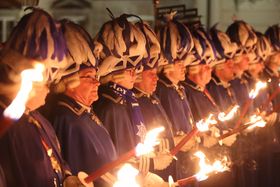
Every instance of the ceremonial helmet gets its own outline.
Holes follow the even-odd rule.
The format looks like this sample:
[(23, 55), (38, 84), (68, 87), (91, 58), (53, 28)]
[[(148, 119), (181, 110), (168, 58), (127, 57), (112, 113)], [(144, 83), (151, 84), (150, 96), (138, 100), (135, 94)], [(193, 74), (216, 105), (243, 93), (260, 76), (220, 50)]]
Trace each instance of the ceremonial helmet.
[(267, 58), (267, 57), (271, 55), (271, 50), (272, 52), (271, 46), (269, 41), (265, 35), (259, 32), (256, 32), (257, 37), (258, 39), (256, 45), (255, 53), (253, 54), (255, 55), (253, 60), (252, 60), (251, 64), (260, 62), (264, 62)]
[(94, 43), (95, 47), (94, 53), (99, 61), (98, 72), (99, 76), (105, 76), (114, 72), (127, 69), (141, 67), (143, 59), (148, 58), (148, 55), (146, 46), (146, 38), (143, 32), (133, 23), (128, 21), (128, 18), (133, 17), (139, 19), (141, 23), (142, 21), (138, 16), (129, 14), (123, 14), (116, 18), (111, 14), (111, 20), (103, 24), (103, 25), (94, 39)]
[(214, 61), (216, 57), (216, 53), (215, 48), (211, 39), (209, 35), (202, 26), (203, 25), (194, 25), (192, 29), (191, 30), (193, 38), (194, 43), (194, 47), (192, 51), (192, 55), (195, 57), (193, 61), (191, 62), (190, 66), (192, 66), (200, 64), (209, 64), (213, 61)]
[[(63, 69), (67, 64), (65, 56), (66, 56), (66, 46), (60, 26), (48, 13), (40, 9), (31, 7), (25, 10), (30, 10), (33, 12), (24, 15), (15, 27), (12, 32), (5, 44), (3, 49), (1, 52), (1, 61), (10, 65), (16, 72), (20, 72), (24, 69), (33, 67), (35, 62), (38, 63), (42, 63), (45, 67), (45, 77), (49, 82), (56, 81), (60, 79), (59, 72), (61, 68)], [(23, 57), (30, 60), (23, 60), (22, 61)]]
[(252, 27), (247, 23), (241, 20), (236, 20), (238, 21), (234, 21), (227, 29), (226, 32), (231, 40), (231, 42), (235, 42), (238, 46), (240, 48), (236, 51), (236, 55), (238, 55), (244, 53), (248, 53), (253, 52), (257, 41), (257, 37)]
[(148, 55), (148, 59), (147, 57), (143, 62), (143, 66), (144, 70), (152, 69), (158, 66), (160, 61), (162, 61), (160, 44), (154, 31), (153, 30), (147, 23), (143, 22), (138, 22), (136, 25), (144, 34), (146, 37), (146, 47)]
[(221, 31), (216, 28), (216, 25), (209, 30), (209, 33), (211, 37), (216, 50), (216, 59), (215, 64), (218, 64), (226, 61), (226, 59), (232, 59), (234, 56), (238, 48), (237, 44), (236, 43), (231, 41), (229, 37), (226, 33)]
[(167, 20), (167, 22), (164, 26), (160, 28), (157, 34), (159, 39), (162, 52), (162, 53), (166, 59), (168, 64), (173, 64), (177, 61), (183, 61), (185, 65), (186, 65), (187, 58), (194, 46), (194, 44), (192, 36), (190, 30), (183, 24), (178, 21), (174, 18), (175, 14), (176, 13), (170, 13), (170, 14), (166, 16)]
[(271, 49), (273, 53), (278, 52), (280, 51), (280, 29), (278, 25), (274, 25), (270, 27), (266, 30), (265, 34), (268, 40), (271, 44)]
[(74, 87), (80, 84), (79, 76), (77, 72), (82, 69), (87, 68), (97, 68), (98, 62), (94, 55), (94, 45), (92, 39), (87, 31), (81, 26), (75, 23), (67, 20), (60, 21), (63, 34), (67, 47), (67, 52), (66, 56), (67, 60), (67, 64), (61, 72), (61, 81), (57, 84), (52, 85), (52, 91), (57, 92), (64, 92), (66, 87)]

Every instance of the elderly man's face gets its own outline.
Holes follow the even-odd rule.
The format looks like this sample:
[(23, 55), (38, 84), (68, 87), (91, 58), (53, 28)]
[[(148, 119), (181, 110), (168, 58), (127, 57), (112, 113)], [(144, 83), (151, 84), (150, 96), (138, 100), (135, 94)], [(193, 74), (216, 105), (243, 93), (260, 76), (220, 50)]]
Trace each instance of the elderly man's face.
[(80, 84), (77, 87), (73, 88), (68, 88), (66, 92), (68, 93), (66, 94), (73, 98), (77, 101), (87, 106), (89, 106), (95, 101), (98, 99), (98, 87), (100, 84), (98, 80), (96, 78), (96, 70), (93, 68), (89, 68), (79, 71)]
[(262, 72), (264, 68), (264, 64), (262, 63), (258, 63), (250, 65), (249, 69), (249, 73), (250, 73), (252, 77), (256, 78), (260, 78), (259, 77)]
[(174, 65), (174, 71), (170, 72), (170, 76), (172, 76), (172, 78), (178, 81), (183, 81), (185, 80), (186, 68), (183, 62), (184, 61), (177, 61), (179, 62), (175, 62)]
[(156, 89), (158, 78), (157, 74), (157, 70), (155, 67), (154, 69), (146, 70), (141, 73), (142, 78), (141, 82), (135, 84), (135, 86), (139, 88), (145, 92), (149, 94), (152, 94)]
[(203, 80), (203, 85), (206, 85), (210, 82), (212, 73), (212, 69), (209, 65), (205, 64), (201, 66), (200, 74), (201, 78), (202, 82)]
[(41, 83), (33, 83), (32, 89), (29, 95), (29, 98), (26, 104), (26, 107), (31, 111), (36, 109), (45, 104), (45, 99), (49, 91), (49, 89), (46, 84), (47, 83), (43, 82)]
[(119, 75), (123, 78), (115, 80), (112, 82), (114, 82), (122, 86), (127, 89), (132, 89), (136, 80), (136, 72), (135, 68), (129, 68), (131, 69), (127, 69), (120, 72), (117, 74)]

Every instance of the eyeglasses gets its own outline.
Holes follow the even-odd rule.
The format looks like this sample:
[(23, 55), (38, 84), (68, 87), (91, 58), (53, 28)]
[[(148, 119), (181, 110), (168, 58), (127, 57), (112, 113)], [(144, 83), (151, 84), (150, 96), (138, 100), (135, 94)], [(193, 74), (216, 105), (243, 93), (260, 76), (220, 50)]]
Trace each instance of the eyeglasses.
[(96, 76), (80, 76), (80, 79), (86, 79), (90, 81), (97, 81), (98, 83), (99, 79), (99, 76), (95, 75)]

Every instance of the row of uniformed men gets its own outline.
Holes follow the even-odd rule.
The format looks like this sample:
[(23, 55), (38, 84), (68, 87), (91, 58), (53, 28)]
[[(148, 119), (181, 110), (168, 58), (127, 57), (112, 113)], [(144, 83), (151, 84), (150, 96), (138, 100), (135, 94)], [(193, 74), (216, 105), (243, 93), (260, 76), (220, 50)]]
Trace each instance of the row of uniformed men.
[[(248, 94), (258, 80), (265, 64), (264, 77), (269, 84), (269, 89), (263, 91), (255, 100), (248, 112), (248, 116), (259, 110), (269, 113), (266, 117), (267, 122), (271, 124), (277, 123), (277, 112), (270, 112), (271, 108), (262, 106), (271, 93), (278, 88), (278, 72), (280, 39), (278, 26), (269, 27), (265, 36), (256, 32), (244, 21), (236, 21), (229, 26), (226, 33), (213, 28), (207, 33), (200, 25), (189, 28), (172, 18), (158, 31), (158, 39), (152, 28), (140, 20), (135, 24), (126, 19), (137, 16), (124, 14), (116, 18), (111, 14), (112, 19), (104, 24), (93, 41), (89, 35), (81, 26), (66, 20), (57, 22), (47, 13), (42, 10), (33, 8), (31, 13), (24, 16), (17, 25), (1, 51), (1, 106), (2, 112), (12, 102), (20, 87), (20, 71), (34, 67), (34, 63), (42, 63), (45, 67), (44, 81), (34, 84), (30, 97), (26, 105), (28, 109), (23, 116), (12, 124), (0, 139), (0, 150), (1, 182), (3, 186), (77, 186), (82, 185), (75, 176), (79, 171), (92, 172), (133, 148), (144, 139), (146, 131), (159, 126), (164, 126), (165, 130), (160, 139), (161, 144), (153, 156), (143, 156), (136, 160), (136, 164), (143, 175), (142, 185), (168, 185), (156, 177), (155, 173), (166, 181), (169, 174), (178, 179), (194, 174), (195, 168), (191, 155), (192, 151), (198, 147), (216, 156), (220, 154), (231, 154), (235, 162), (233, 171), (219, 176), (216, 180), (199, 185), (204, 186), (254, 186), (258, 185), (273, 186), (277, 181), (273, 174), (277, 171), (273, 158), (277, 159), (278, 147), (276, 126), (269, 126), (257, 134), (253, 132), (239, 136), (237, 142), (235, 135), (224, 140), (225, 146), (217, 145), (217, 138), (212, 134), (206, 133), (200, 136), (200, 144), (195, 137), (186, 144), (178, 154), (178, 161), (174, 161), (168, 151), (176, 145), (194, 126), (196, 122), (207, 117), (211, 113), (216, 115), (220, 112), (226, 111), (237, 103), (241, 106), (248, 100)], [(94, 186), (112, 186), (114, 170), (94, 182)], [(210, 131), (222, 133), (232, 129), (237, 118), (226, 123), (221, 122)], [(273, 100), (274, 108), (278, 106), (279, 97)], [(51, 91), (44, 102), (48, 91), (46, 82)], [(258, 169), (253, 169), (256, 162)], [(101, 87), (98, 80), (100, 76)]]

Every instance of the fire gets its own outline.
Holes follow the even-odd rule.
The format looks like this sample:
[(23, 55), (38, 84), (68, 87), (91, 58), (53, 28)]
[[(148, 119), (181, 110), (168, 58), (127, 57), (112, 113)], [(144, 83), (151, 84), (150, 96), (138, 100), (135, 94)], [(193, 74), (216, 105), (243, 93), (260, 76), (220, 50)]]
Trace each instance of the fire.
[(168, 181), (168, 186), (171, 187), (175, 186), (174, 183), (175, 185), (173, 177), (170, 175), (169, 174)]
[(266, 121), (262, 118), (262, 116), (254, 114), (255, 115), (250, 116), (250, 121), (245, 124), (245, 125), (252, 124), (254, 125), (250, 125), (248, 128), (248, 129), (252, 129), (256, 127), (264, 127), (266, 125)]
[(259, 91), (267, 86), (267, 83), (259, 81), (256, 83), (256, 85), (255, 89), (251, 90), (249, 94), (249, 98), (253, 99), (258, 95)]
[(219, 113), (218, 115), (218, 119), (221, 121), (227, 121), (233, 118), (235, 114), (238, 110), (239, 109), (239, 105), (235, 105), (227, 114), (224, 112)]
[(201, 120), (196, 123), (196, 125), (197, 129), (201, 132), (204, 132), (209, 130), (209, 125), (213, 125), (218, 123), (217, 122), (214, 118), (213, 114), (211, 114), (207, 117), (209, 118), (203, 119)]
[(200, 169), (200, 171), (196, 174), (194, 175), (198, 181), (201, 181), (207, 179), (209, 174), (213, 172), (217, 173), (218, 172), (222, 172), (230, 169), (228, 167), (227, 165), (228, 163), (227, 157), (225, 157), (221, 160), (217, 160), (211, 165), (206, 163), (206, 157), (204, 153), (200, 151), (199, 151), (194, 154), (194, 155), (200, 159), (199, 163)]
[(138, 174), (140, 172), (129, 164), (124, 164), (122, 168), (118, 171), (117, 176), (118, 180), (117, 181), (113, 186), (114, 187), (140, 187), (140, 186), (136, 181), (136, 177)]
[(10, 105), (6, 108), (4, 112), (4, 116), (15, 120), (20, 118), (24, 112), (25, 110), (25, 105), (28, 99), (30, 93), (32, 89), (33, 82), (40, 82), (44, 80), (43, 73), (45, 68), (44, 65), (40, 64), (36, 64), (34, 68), (32, 69), (27, 69), (21, 72), (21, 85), (20, 89), (15, 98)]
[(151, 152), (154, 150), (154, 146), (158, 145), (159, 143), (157, 137), (163, 130), (164, 132), (164, 127), (161, 127), (150, 130), (147, 134), (146, 134), (144, 142), (142, 143), (137, 144), (136, 149), (136, 156), (138, 156), (150, 153)]

